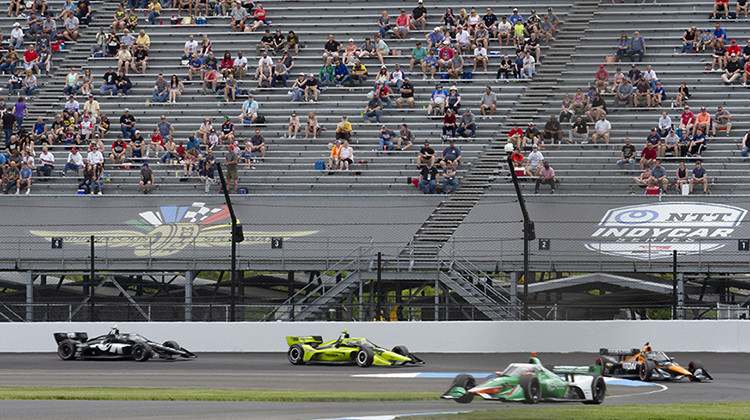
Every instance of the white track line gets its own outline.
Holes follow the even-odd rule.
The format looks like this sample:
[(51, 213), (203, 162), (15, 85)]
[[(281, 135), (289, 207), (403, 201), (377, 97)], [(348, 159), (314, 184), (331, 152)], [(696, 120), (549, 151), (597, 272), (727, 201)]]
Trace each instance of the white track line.
[(661, 388), (659, 389), (643, 393), (637, 393), (618, 395), (612, 395), (605, 397), (608, 398), (617, 398), (635, 396), (642, 396), (661, 392), (665, 391), (669, 388), (666, 385), (655, 383), (652, 384)]

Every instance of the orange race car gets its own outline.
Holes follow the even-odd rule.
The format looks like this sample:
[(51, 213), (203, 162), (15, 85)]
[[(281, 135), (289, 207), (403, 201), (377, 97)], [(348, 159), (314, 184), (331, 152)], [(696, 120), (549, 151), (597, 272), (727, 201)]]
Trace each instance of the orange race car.
[(607, 376), (627, 378), (635, 378), (643, 381), (660, 380), (677, 380), (687, 377), (691, 381), (714, 380), (711, 376), (703, 367), (701, 361), (693, 361), (689, 362), (687, 369), (681, 366), (672, 358), (660, 351), (654, 351), (648, 342), (642, 349), (621, 350), (600, 348), (600, 355), (594, 363), (602, 367), (602, 375)]

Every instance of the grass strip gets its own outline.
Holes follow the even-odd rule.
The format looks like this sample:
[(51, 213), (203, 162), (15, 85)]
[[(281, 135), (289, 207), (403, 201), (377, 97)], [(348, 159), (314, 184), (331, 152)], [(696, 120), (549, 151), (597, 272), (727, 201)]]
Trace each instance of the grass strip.
[[(494, 410), (473, 411), (469, 413), (451, 414), (431, 416), (409, 416), (407, 420), (494, 420), (499, 418), (508, 419), (524, 419), (535, 420), (539, 419), (572, 420), (588, 419), (615, 420), (710, 420), (714, 419), (729, 420), (747, 419), (750, 411), (750, 402), (685, 403), (673, 404), (645, 405), (607, 405), (605, 400), (605, 405), (591, 406), (570, 406), (543, 405), (532, 407), (512, 407), (508, 404), (497, 403), (504, 407)], [(456, 411), (470, 409), (470, 405), (455, 406)]]
[(55, 400), (127, 400), (150, 401), (260, 401), (283, 402), (353, 402), (376, 401), (417, 401), (436, 400), (436, 394), (432, 392), (359, 391), (299, 390), (216, 389), (212, 388), (142, 388), (120, 387), (0, 387), (0, 400), (20, 399)]

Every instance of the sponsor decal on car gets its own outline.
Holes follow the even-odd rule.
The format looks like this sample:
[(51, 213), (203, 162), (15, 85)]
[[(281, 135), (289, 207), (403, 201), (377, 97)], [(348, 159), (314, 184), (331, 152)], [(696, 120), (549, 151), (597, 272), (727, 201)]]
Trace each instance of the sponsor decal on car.
[(587, 249), (604, 254), (640, 259), (653, 259), (670, 257), (674, 251), (684, 255), (697, 254), (716, 250), (725, 246), (746, 215), (747, 209), (720, 204), (700, 203), (686, 202), (688, 203), (656, 203), (624, 207), (608, 210), (592, 234), (592, 241), (585, 243)]

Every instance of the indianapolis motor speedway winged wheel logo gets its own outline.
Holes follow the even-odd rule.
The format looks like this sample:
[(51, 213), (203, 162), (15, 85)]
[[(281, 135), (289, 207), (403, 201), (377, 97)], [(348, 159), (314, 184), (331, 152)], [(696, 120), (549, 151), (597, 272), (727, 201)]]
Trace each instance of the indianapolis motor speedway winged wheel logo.
[[(231, 234), (231, 225), (230, 214), (226, 206), (211, 208), (200, 202), (195, 202), (190, 206), (161, 206), (158, 211), (150, 211), (139, 213), (139, 218), (125, 221), (126, 225), (132, 226), (132, 229), (124, 229), (93, 231), (47, 231), (31, 230), (31, 234), (49, 239), (61, 236), (66, 244), (82, 244), (89, 243), (92, 234), (97, 242), (113, 248), (132, 248), (136, 256), (163, 257), (173, 255), (188, 247), (205, 248), (229, 245)], [(289, 238), (312, 235), (319, 231), (275, 232), (250, 232), (244, 231), (245, 243), (267, 243), (271, 237)]]

